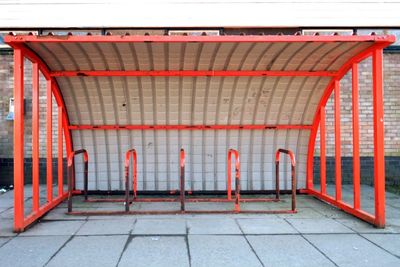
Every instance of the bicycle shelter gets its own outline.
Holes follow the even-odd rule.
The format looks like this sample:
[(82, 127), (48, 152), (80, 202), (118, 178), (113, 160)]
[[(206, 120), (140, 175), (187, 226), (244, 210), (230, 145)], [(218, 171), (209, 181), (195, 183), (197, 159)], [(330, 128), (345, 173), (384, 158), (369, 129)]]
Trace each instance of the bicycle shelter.
[[(125, 191), (125, 208), (117, 213), (138, 213), (129, 209), (129, 203), (138, 200), (141, 192), (167, 192), (176, 190), (180, 192), (181, 211), (185, 212), (185, 192), (227, 192), (227, 201), (235, 202), (233, 212), (240, 212), (240, 190), (252, 192), (276, 191), (276, 198), (260, 201), (279, 201), (279, 190), (291, 190), (293, 199), (291, 212), (295, 212), (295, 191), (312, 195), (378, 227), (385, 227), (385, 193), (382, 50), (396, 40), (392, 35), (344, 36), (265, 35), (179, 36), (98, 35), (76, 36), (71, 34), (59, 36), (51, 34), (45, 36), (9, 34), (4, 41), (14, 48), (14, 96), (15, 110), (14, 133), (14, 179), (15, 201), (14, 231), (20, 232), (72, 195), (87, 194), (87, 190), (110, 192), (120, 190)], [(358, 63), (372, 57), (372, 83), (374, 138), (374, 174), (375, 211), (372, 215), (360, 207), (360, 178), (358, 84)], [(353, 161), (354, 203), (342, 200), (340, 107), (340, 81), (348, 71), (352, 71)], [(31, 213), (25, 215), (24, 194), (24, 81), (26, 59), (32, 63), (32, 122), (33, 204)], [(331, 195), (326, 191), (325, 136), (325, 106), (330, 97), (334, 99), (335, 169), (335, 194)], [(41, 205), (39, 199), (39, 120), (42, 113), (46, 114), (47, 150), (47, 202)], [(58, 170), (57, 181), (53, 180), (53, 142), (52, 101), (54, 97), (57, 105), (57, 154)], [(320, 188), (314, 188), (314, 151), (318, 132), (320, 144)], [(47, 110), (39, 110), (39, 92), (40, 74), (45, 78), (47, 89)], [(68, 158), (68, 191), (64, 187), (64, 158)], [(231, 156), (235, 156), (235, 179), (231, 179)], [(280, 159), (279, 153), (289, 153), (292, 164), (286, 159)], [(84, 161), (76, 160), (74, 165), (74, 155), (84, 153)], [(235, 197), (231, 200), (232, 182), (235, 187)], [(53, 192), (54, 182), (58, 185), (57, 192)], [(66, 156), (62, 151), (65, 142)], [(132, 158), (133, 168), (128, 167)]]

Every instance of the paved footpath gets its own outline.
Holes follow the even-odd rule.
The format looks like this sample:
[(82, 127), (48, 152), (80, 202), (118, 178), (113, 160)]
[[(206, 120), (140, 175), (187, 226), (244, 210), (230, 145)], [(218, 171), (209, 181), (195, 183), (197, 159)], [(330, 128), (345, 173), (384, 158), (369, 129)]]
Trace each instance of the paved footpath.
[[(12, 232), (13, 199), (11, 191), (0, 196), (0, 266), (146, 266), (191, 266), (195, 267), (228, 266), (308, 266), (400, 266), (400, 197), (392, 194), (387, 194), (387, 228), (377, 229), (311, 197), (305, 196), (298, 196), (298, 205), (299, 213), (294, 215), (188, 215), (134, 216), (74, 216), (65, 215), (67, 205), (63, 203), (47, 215), (38, 223), (24, 233), (16, 234)], [(110, 208), (123, 208), (114, 203), (110, 204), (92, 203), (90, 207), (85, 203), (76, 203), (77, 208), (105, 209)], [(213, 205), (217, 208), (224, 208), (225, 203), (188, 203), (188, 207), (201, 209)], [(165, 204), (135, 204), (137, 209), (166, 208)], [(365, 209), (373, 209), (373, 198), (364, 197), (362, 203)], [(371, 195), (371, 188), (364, 187), (365, 196)], [(345, 197), (350, 196), (351, 190), (343, 190)], [(30, 198), (28, 194), (26, 201), (28, 208)], [(255, 203), (247, 205), (261, 205)]]

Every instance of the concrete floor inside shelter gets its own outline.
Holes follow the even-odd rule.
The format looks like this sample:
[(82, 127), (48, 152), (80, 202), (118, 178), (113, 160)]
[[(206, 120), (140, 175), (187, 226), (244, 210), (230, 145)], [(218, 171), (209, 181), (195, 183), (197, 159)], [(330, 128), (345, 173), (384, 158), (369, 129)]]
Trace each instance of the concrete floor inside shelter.
[[(386, 217), (387, 225), (385, 229), (378, 229), (310, 196), (301, 195), (297, 197), (298, 214), (259, 214), (193, 215), (132, 215), (110, 216), (73, 216), (64, 214), (67, 210), (65, 202), (50, 212), (39, 222), (25, 232), (18, 234), (12, 232), (13, 214), (13, 190), (0, 195), (0, 266), (152, 266), (241, 266), (364, 266), (400, 266), (400, 196), (389, 193), (386, 196)], [(75, 197), (74, 206), (76, 210), (123, 210), (123, 203), (83, 203), (81, 197)], [(290, 196), (286, 195), (282, 203), (249, 203), (241, 205), (243, 209), (266, 209), (289, 208)], [(179, 209), (179, 203), (136, 203), (130, 209), (146, 210), (157, 209)], [(199, 210), (204, 209), (232, 209), (233, 203), (186, 203), (187, 209)], [(374, 211), (373, 187), (362, 186), (362, 207), (369, 212)], [(352, 187), (343, 185), (343, 196), (346, 201), (352, 201)], [(26, 209), (28, 213), (31, 208), (31, 187), (26, 185)], [(335, 186), (328, 186), (328, 192), (333, 192)], [(47, 196), (44, 188), (41, 192), (42, 197)]]

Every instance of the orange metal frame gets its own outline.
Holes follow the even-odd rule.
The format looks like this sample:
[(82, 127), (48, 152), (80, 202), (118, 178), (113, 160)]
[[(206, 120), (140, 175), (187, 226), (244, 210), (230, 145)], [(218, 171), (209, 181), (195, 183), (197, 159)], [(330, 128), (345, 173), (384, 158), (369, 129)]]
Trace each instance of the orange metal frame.
[[(15, 110), (14, 133), (14, 188), (15, 200), (14, 230), (20, 232), (67, 198), (68, 193), (64, 192), (62, 183), (63, 139), (65, 140), (67, 155), (73, 153), (71, 130), (89, 129), (138, 129), (146, 130), (169, 129), (231, 129), (300, 129), (311, 130), (308, 147), (306, 189), (301, 191), (310, 194), (378, 227), (385, 227), (385, 188), (384, 149), (382, 71), (382, 49), (395, 41), (395, 36), (337, 36), (287, 36), (283, 35), (271, 36), (99, 36), (76, 36), (68, 35), (62, 38), (51, 35), (45, 36), (24, 35), (20, 36), (9, 35), (5, 37), (5, 41), (14, 48), (14, 92)], [(144, 125), (99, 125), (70, 125), (66, 108), (55, 78), (72, 76), (320, 76), (331, 77), (331, 81), (326, 88), (316, 111), (312, 125), (239, 125), (225, 126), (215, 125), (211, 126), (165, 125), (158, 126)], [(321, 71), (317, 72), (277, 71), (210, 71), (206, 70), (188, 71), (169, 70), (143, 71), (130, 70), (124, 71), (94, 71), (94, 70), (51, 72), (44, 62), (28, 47), (25, 43), (92, 43), (94, 42), (120, 43), (147, 42), (171, 43), (176, 42), (219, 42), (318, 42), (322, 43), (341, 42), (372, 42), (371, 46), (349, 60), (336, 72)], [(360, 181), (358, 103), (358, 73), (357, 64), (369, 56), (373, 58), (373, 71), (374, 145), (374, 158), (375, 214), (370, 214), (360, 209)], [(353, 108), (354, 190), (354, 204), (344, 203), (341, 198), (340, 133), (340, 93), (339, 82), (351, 68), (353, 80)], [(32, 212), (26, 217), (24, 209), (24, 63), (25, 57), (33, 63), (32, 125), (33, 197)], [(41, 206), (39, 202), (39, 139), (39, 71), (43, 74), (47, 82), (47, 169), (47, 203)], [(336, 197), (326, 194), (325, 135), (325, 105), (334, 90), (335, 100), (335, 117)], [(58, 108), (58, 195), (54, 198), (52, 170), (52, 96), (56, 101)], [(319, 128), (321, 135), (321, 190), (315, 190), (313, 184), (313, 169), (315, 142)]]

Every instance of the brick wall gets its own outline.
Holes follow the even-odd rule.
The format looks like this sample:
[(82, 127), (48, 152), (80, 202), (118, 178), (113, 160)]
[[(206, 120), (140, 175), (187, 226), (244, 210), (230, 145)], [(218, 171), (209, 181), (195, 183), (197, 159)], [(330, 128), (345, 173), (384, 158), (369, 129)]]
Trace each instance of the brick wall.
[[(386, 173), (389, 181), (393, 181), (395, 185), (400, 179), (400, 136), (399, 132), (400, 118), (400, 53), (384, 53), (384, 85), (385, 133)], [(11, 52), (0, 51), (0, 184), (10, 183), (12, 179), (13, 122), (4, 120), (8, 113), (9, 98), (13, 95), (13, 57)], [(360, 67), (360, 122), (361, 160), (364, 183), (371, 183), (370, 175), (373, 171), (373, 124), (371, 66), (371, 60), (366, 60)], [(341, 122), (343, 178), (346, 182), (351, 180), (352, 167), (351, 100), (351, 74), (347, 74), (341, 82)], [(25, 154), (28, 163), (32, 153), (31, 124), (31, 71), (30, 64), (26, 64), (25, 90), (26, 106), (25, 122), (26, 126), (25, 141)], [(334, 164), (334, 133), (333, 102), (331, 98), (326, 107), (327, 115), (326, 125), (327, 129), (327, 166)], [(45, 162), (46, 154), (46, 119), (44, 111), (40, 118), (40, 154), (41, 162)], [(46, 107), (45, 83), (42, 76), (40, 92), (40, 110), (45, 111)], [(57, 140), (57, 112), (56, 105), (53, 105), (53, 140)], [(319, 141), (316, 145), (315, 172), (316, 180), (319, 176)], [(30, 167), (27, 163), (26, 179), (30, 180)], [(58, 155), (56, 142), (53, 146), (54, 156)], [(333, 177), (333, 173), (328, 173), (328, 178)], [(45, 171), (41, 171), (41, 175), (45, 175)], [(56, 168), (56, 162), (53, 167)]]
[[(13, 96), (13, 58), (12, 51), (6, 50), (0, 50), (0, 185), (11, 184), (13, 177), (13, 121), (7, 121), (6, 118), (9, 111), (9, 98)], [(27, 60), (25, 60), (24, 84), (25, 112), (25, 132), (24, 136), (25, 144), (25, 182), (31, 181), (32, 167), (31, 159), (32, 155), (32, 137), (31, 133), (32, 129), (32, 64)], [(40, 115), (39, 122), (40, 131), (39, 136), (40, 149), (39, 151), (40, 163), (40, 180), (45, 182), (46, 166), (45, 168), (46, 160), (47, 139), (46, 126), (46, 82), (42, 74), (40, 77), (39, 102)], [(57, 107), (53, 96), (53, 135), (53, 158), (57, 157), (58, 150), (57, 141), (58, 136), (57, 129), (57, 122), (58, 118)], [(57, 162), (53, 159), (53, 175), (56, 179)], [(64, 144), (64, 155), (66, 154)]]

